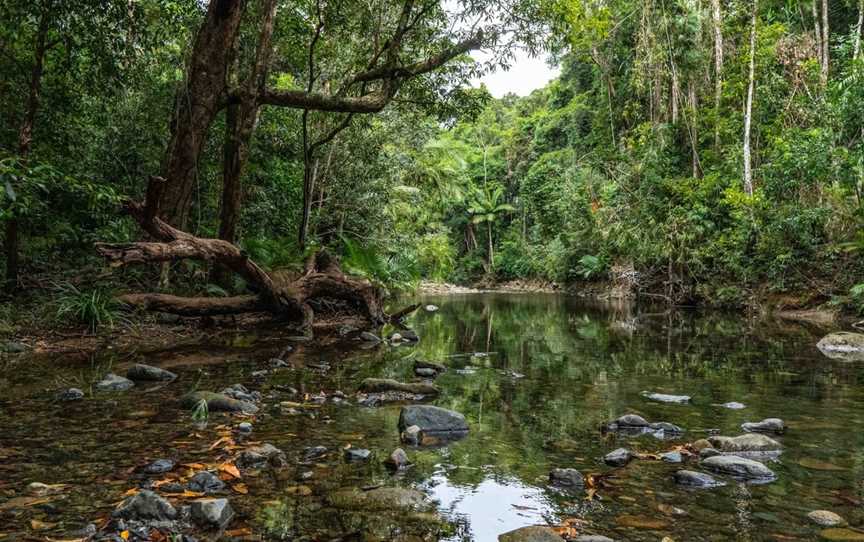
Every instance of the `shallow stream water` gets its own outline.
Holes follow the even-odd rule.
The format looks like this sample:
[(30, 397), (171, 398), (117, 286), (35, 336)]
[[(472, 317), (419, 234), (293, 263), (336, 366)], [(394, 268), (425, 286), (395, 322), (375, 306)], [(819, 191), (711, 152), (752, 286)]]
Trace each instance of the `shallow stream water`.
[[(9, 356), (0, 362), (0, 540), (59, 538), (79, 524), (104, 521), (126, 492), (147, 481), (135, 469), (156, 458), (170, 458), (181, 464), (217, 464), (249, 444), (268, 441), (286, 452), (290, 464), (282, 470), (244, 474), (229, 497), (237, 513), (228, 531), (246, 539), (455, 540), (495, 541), (500, 534), (525, 525), (559, 525), (568, 518), (581, 534), (601, 534), (617, 540), (814, 540), (864, 540), (864, 484), (864, 364), (828, 360), (814, 346), (824, 332), (803, 325), (750, 319), (743, 315), (599, 306), (552, 294), (470, 294), (422, 298), (440, 310), (416, 312), (408, 321), (422, 338), (416, 346), (381, 346), (363, 350), (351, 338), (322, 347), (271, 331), (225, 333), (202, 344), (145, 353), (103, 350), (94, 356)], [(780, 438), (784, 451), (771, 466), (777, 481), (758, 485), (735, 483), (703, 491), (676, 487), (670, 475), (683, 466), (639, 459), (618, 470), (603, 465), (602, 455), (622, 446), (642, 453), (661, 452), (706, 436), (711, 429), (732, 437), (741, 433), (740, 423), (779, 416), (790, 428)], [(399, 443), (399, 405), (360, 407), (353, 395), (363, 377), (384, 377), (412, 381), (414, 360), (438, 361), (449, 369), (435, 380), (442, 394), (430, 403), (464, 413), (471, 427), (467, 438), (437, 448), (405, 448), (414, 467), (394, 476), (381, 463)], [(206, 428), (198, 428), (174, 400), (192, 389), (217, 391), (236, 382), (263, 393), (262, 409), (248, 438), (231, 431), (234, 446), (213, 445), (245, 418), (212, 412)], [(372, 510), (336, 508), (327, 497), (342, 488), (378, 487), (418, 488), (434, 502), (436, 513), (412, 514), (393, 508)], [(90, 385), (110, 370), (121, 374), (133, 361), (155, 365), (177, 372), (181, 378), (165, 386), (139, 386), (121, 394), (96, 392)], [(600, 433), (600, 424), (627, 413), (676, 424), (688, 430), (673, 441)], [(548, 472), (555, 467), (573, 467), (587, 474), (611, 473), (592, 499), (548, 487)], [(843, 516), (852, 527), (828, 532), (808, 521), (807, 512), (828, 509)], [(641, 396), (644, 391), (691, 395), (689, 404), (654, 403)], [(375, 456), (367, 463), (345, 463), (341, 450), (350, 446), (370, 449)], [(31, 482), (66, 485), (41, 500), (28, 497), (25, 488)], [(82, 388), (88, 396), (80, 402), (57, 402), (53, 393), (69, 385)], [(284, 357), (291, 366), (257, 375), (289, 345), (295, 349)], [(325, 445), (327, 454), (304, 462), (304, 448)], [(735, 411), (719, 405), (735, 400), (746, 407)], [(328, 398), (321, 405), (314, 401), (320, 391)], [(683, 468), (700, 469), (694, 461)]]

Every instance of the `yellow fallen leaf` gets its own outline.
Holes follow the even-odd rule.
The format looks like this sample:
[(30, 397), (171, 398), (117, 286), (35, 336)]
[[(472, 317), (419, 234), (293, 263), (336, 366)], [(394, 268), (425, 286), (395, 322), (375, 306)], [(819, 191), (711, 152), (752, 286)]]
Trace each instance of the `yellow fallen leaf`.
[(30, 522), (31, 529), (35, 531), (50, 529), (53, 525), (42, 521), (37, 519), (31, 519)]
[(124, 540), (128, 540), (129, 538), (129, 531), (127, 530), (125, 530), (120, 533), (120, 537)]
[(225, 531), (224, 534), (229, 537), (236, 537), (247, 536), (252, 535), (252, 530), (247, 527)]
[(248, 494), (249, 491), (247, 486), (243, 483), (233, 484), (232, 489), (236, 492), (242, 494)]
[(234, 478), (242, 478), (239, 469), (234, 464), (230, 462), (226, 462), (219, 466), (219, 471), (227, 474)]

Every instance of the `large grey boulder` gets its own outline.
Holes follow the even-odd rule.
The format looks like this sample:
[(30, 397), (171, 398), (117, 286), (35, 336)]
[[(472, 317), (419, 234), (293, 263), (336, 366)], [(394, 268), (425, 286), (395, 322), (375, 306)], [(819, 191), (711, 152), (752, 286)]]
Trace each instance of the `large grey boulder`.
[(120, 507), (113, 512), (114, 516), (124, 519), (145, 520), (155, 520), (159, 521), (172, 520), (177, 517), (177, 511), (167, 500), (153, 492), (148, 490), (142, 490), (136, 494), (127, 498), (121, 503)]
[(469, 429), (468, 423), (463, 415), (454, 411), (430, 405), (410, 405), (402, 408), (398, 424), (400, 432), (405, 431), (408, 427), (415, 426), (419, 427), (420, 431), (425, 434), (440, 435), (467, 433)]
[(552, 528), (543, 526), (527, 526), (499, 535), (498, 542), (563, 542), (564, 539), (555, 532)]
[(737, 478), (754, 481), (770, 481), (776, 478), (775, 473), (762, 463), (754, 460), (732, 455), (718, 455), (702, 460), (701, 465), (706, 469), (716, 473), (728, 475)]

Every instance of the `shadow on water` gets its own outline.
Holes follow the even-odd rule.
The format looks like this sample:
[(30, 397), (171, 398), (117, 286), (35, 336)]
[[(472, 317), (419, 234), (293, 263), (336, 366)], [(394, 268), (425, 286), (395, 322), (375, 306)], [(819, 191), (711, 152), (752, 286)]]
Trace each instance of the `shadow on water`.
[[(48, 525), (46, 532), (60, 532), (79, 521), (106, 516), (125, 490), (140, 482), (129, 478), (135, 467), (160, 456), (186, 463), (204, 462), (219, 427), (240, 421), (216, 414), (206, 430), (196, 430), (172, 400), (190, 389), (218, 389), (238, 381), (264, 394), (251, 442), (271, 442), (289, 453), (288, 469), (244, 477), (250, 491), (230, 497), (238, 512), (234, 526), (245, 526), (266, 539), (394, 539), (398, 533), (428, 539), (489, 541), (516, 527), (580, 518), (580, 531), (623, 540), (780, 540), (817, 538), (819, 531), (805, 515), (821, 508), (839, 513), (854, 527), (864, 525), (861, 478), (864, 473), (864, 365), (829, 361), (814, 348), (819, 335), (803, 326), (752, 320), (733, 314), (638, 310), (629, 306), (593, 306), (577, 299), (545, 294), (474, 294), (423, 298), (441, 309), (415, 313), (409, 322), (422, 338), (419, 345), (358, 350), (350, 341), (321, 349), (271, 334), (147, 354), (122, 355), (104, 352), (90, 359), (39, 358), (5, 362), (0, 403), (0, 532), (29, 533), (35, 525)], [(741, 422), (783, 417), (790, 429), (780, 438), (785, 452), (771, 466), (778, 480), (764, 485), (737, 484), (697, 492), (674, 486), (670, 475), (682, 466), (638, 460), (618, 470), (605, 466), (599, 458), (619, 447), (649, 454), (704, 437), (709, 429), (737, 436)], [(465, 414), (471, 427), (469, 437), (439, 448), (407, 448), (413, 468), (394, 476), (380, 464), (398, 444), (398, 404), (370, 409), (356, 405), (353, 395), (362, 377), (382, 377), (411, 381), (415, 359), (441, 362), (449, 369), (435, 380), (442, 393), (433, 403)], [(177, 382), (158, 391), (109, 394), (94, 393), (89, 384), (109, 370), (119, 370), (135, 360), (167, 367), (181, 375)], [(601, 435), (600, 425), (627, 412), (679, 425), (688, 431), (672, 442), (645, 436)], [(586, 473), (613, 473), (594, 500), (553, 490), (547, 483), (549, 470), (568, 466)], [(409, 493), (360, 501), (347, 489), (379, 486), (419, 490), (433, 501), (435, 510), (402, 505)], [(8, 505), (33, 481), (70, 485), (62, 500), (30, 506)], [(331, 398), (340, 389), (349, 399), (308, 408), (278, 408), (280, 402), (302, 403), (322, 391)], [(88, 398), (72, 405), (54, 402), (53, 391), (72, 384), (84, 388)], [(288, 368), (262, 375), (258, 372), (288, 344), (295, 344)], [(347, 446), (368, 448), (376, 455), (368, 464), (344, 463), (341, 450)], [(690, 404), (652, 403), (640, 395), (644, 391), (691, 395)], [(326, 445), (328, 453), (309, 461), (303, 448)], [(718, 406), (733, 400), (747, 406), (735, 411)]]

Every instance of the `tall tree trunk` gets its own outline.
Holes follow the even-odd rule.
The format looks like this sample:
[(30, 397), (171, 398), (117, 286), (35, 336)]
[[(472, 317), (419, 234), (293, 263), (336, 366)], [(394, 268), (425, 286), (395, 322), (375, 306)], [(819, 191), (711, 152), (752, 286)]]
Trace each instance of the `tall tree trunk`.
[(751, 134), (752, 112), (754, 96), (755, 78), (755, 57), (756, 35), (758, 0), (753, 0), (750, 39), (749, 66), (748, 84), (745, 109), (744, 122), (743, 154), (744, 166), (744, 176), (743, 180), (745, 192), (751, 197), (753, 194), (752, 164), (751, 155)]
[(719, 120), (722, 91), (723, 53), (722, 16), (720, 0), (712, 0), (712, 16), (714, 40), (714, 75), (715, 89), (714, 98), (715, 120), (715, 147), (719, 147)]
[[(40, 98), (45, 56), (49, 47), (47, 39), (50, 21), (50, 5), (45, 5), (41, 14), (34, 46), (34, 55), (25, 112), (18, 134), (18, 156), (24, 162), (30, 153), (36, 117), (40, 104)], [(18, 286), (19, 268), (19, 226), (17, 217), (12, 216), (7, 222), (5, 229), (6, 269), (5, 280), (5, 286), (7, 290), (13, 290)]]
[(698, 152), (698, 121), (697, 117), (698, 105), (698, 100), (696, 92), (696, 84), (691, 79), (688, 83), (688, 99), (690, 116), (687, 128), (691, 146), (691, 157), (692, 173), (694, 178), (699, 178), (701, 174), (700, 162)]
[(864, 0), (859, 0), (858, 11), (859, 11), (858, 18), (856, 25), (854, 28), (853, 45), (853, 60), (857, 59), (861, 53), (862, 26), (864, 28)]
[[(226, 111), (226, 130), (223, 148), (223, 181), (220, 214), (219, 239), (233, 243), (238, 240), (237, 231), (242, 205), (242, 176), (248, 156), (249, 147), (259, 113), (258, 97), (263, 90), (270, 53), (272, 49), (271, 43), (276, 7), (276, 0), (267, 0), (263, 6), (264, 10), (254, 64), (245, 82), (246, 91), (238, 101), (229, 104)], [(217, 264), (212, 271), (212, 281), (218, 284), (227, 285), (230, 279), (230, 270)]]
[[(161, 215), (170, 223), (182, 229), (187, 227), (193, 191), (197, 178), (197, 164), (211, 125), (218, 112), (227, 100), (226, 76), (245, 7), (245, 0), (210, 0), (205, 20), (198, 32), (191, 54), (186, 79), (176, 98), (171, 123), (171, 135), (163, 163), (162, 176), (167, 182), (157, 205)], [(157, 202), (148, 202), (148, 206), (156, 207)]]
[(822, 63), (820, 73), (820, 83), (823, 89), (827, 86), (829, 71), (830, 42), (829, 39), (829, 21), (828, 0), (822, 0)]
[[(304, 149), (303, 187), (302, 194), (302, 214), (298, 234), (298, 244), (301, 249), (305, 248), (308, 240), (309, 223), (311, 211), (311, 201), (313, 186), (313, 177), (312, 158), (311, 153)], [(306, 112), (304, 112), (304, 127), (306, 122)]]
[(819, 10), (819, 0), (812, 0), (811, 5), (811, 11), (813, 19), (815, 43), (817, 51), (817, 56), (820, 68), (820, 83), (821, 81), (821, 74), (824, 67), (824, 58), (822, 38), (821, 21)]

